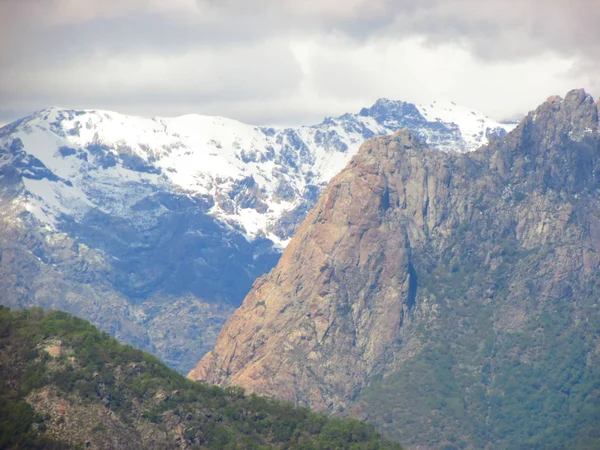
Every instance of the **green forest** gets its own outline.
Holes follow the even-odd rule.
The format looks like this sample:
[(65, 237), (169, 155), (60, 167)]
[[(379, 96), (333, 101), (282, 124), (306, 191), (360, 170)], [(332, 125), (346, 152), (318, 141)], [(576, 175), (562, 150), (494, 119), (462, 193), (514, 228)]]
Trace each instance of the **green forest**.
[[(0, 443), (0, 449), (35, 448), (53, 449), (116, 446), (178, 448), (185, 442), (186, 447), (200, 449), (263, 449), (271, 448), (310, 449), (401, 449), (400, 445), (388, 441), (367, 424), (356, 420), (331, 418), (280, 402), (245, 393), (240, 387), (224, 389), (191, 381), (167, 367), (156, 358), (143, 352), (119, 343), (86, 321), (62, 312), (33, 309), (15, 312), (0, 306)], [(61, 415), (37, 406), (37, 399), (50, 397), (65, 408)], [(69, 426), (69, 420), (79, 420), (77, 430)]]

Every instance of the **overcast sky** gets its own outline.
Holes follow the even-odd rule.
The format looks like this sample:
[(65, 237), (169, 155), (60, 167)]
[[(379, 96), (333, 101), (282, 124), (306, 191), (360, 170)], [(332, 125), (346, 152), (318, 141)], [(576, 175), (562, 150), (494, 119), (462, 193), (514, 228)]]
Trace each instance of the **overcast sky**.
[(582, 87), (595, 96), (600, 96), (600, 0), (0, 0), (0, 123), (52, 105), (74, 108), (98, 108), (145, 116), (169, 116), (193, 113), (228, 116), (253, 124), (291, 125), (315, 123), (327, 116), (356, 111), (382, 97), (421, 103), (436, 99), (450, 100), (482, 111), (499, 120), (528, 112), (552, 94), (564, 95), (569, 89)]

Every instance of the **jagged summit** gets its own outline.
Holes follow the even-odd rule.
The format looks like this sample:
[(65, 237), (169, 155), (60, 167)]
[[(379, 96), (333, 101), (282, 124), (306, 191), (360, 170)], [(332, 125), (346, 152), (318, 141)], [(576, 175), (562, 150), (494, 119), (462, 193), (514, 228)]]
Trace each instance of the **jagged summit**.
[(587, 93), (582, 89), (577, 89), (567, 93), (564, 99), (559, 96), (549, 98), (545, 103), (541, 105), (533, 112), (528, 115), (526, 121), (535, 122), (535, 128), (542, 132), (547, 134), (553, 139), (557, 139), (564, 138), (567, 133), (568, 137), (576, 141), (583, 139), (584, 136), (594, 133), (598, 131), (598, 107), (591, 95)]
[(547, 189), (574, 194), (582, 190), (589, 189), (593, 180), (597, 177), (594, 152), (589, 146), (597, 137), (600, 129), (598, 107), (593, 98), (582, 89), (569, 91), (565, 97), (553, 96), (527, 115), (512, 133), (505, 138), (503, 143), (491, 145), (482, 152), (491, 158), (493, 166), (499, 175), (507, 182), (520, 183), (522, 192), (532, 190), (526, 186), (542, 186)]

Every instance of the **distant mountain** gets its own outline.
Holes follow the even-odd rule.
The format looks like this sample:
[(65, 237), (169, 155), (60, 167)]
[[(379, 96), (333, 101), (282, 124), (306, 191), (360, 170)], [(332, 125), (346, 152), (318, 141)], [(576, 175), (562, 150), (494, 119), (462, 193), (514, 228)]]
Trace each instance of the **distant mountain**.
[(342, 169), (365, 139), (407, 126), (442, 151), (466, 152), (505, 132), (507, 127), (454, 104), (420, 106), (382, 99), (359, 113), (327, 119), (317, 126), (279, 129), (252, 126), (223, 118), (192, 115), (175, 118), (142, 119), (105, 111), (76, 111), (50, 107), (0, 129), (0, 304), (16, 307), (40, 306), (65, 310), (89, 319), (111, 335), (154, 353), (176, 369), (187, 372), (212, 345), (223, 320), (238, 306), (256, 278), (273, 267), (296, 228), (331, 177)]
[(374, 431), (372, 427), (354, 420), (332, 419), (284, 404), (252, 395), (246, 397), (241, 389), (223, 389), (189, 381), (151, 356), (131, 347), (122, 345), (83, 320), (55, 311), (45, 313), (38, 309), (14, 312), (0, 306), (0, 448), (7, 449), (145, 449), (224, 449), (229, 448), (258, 449), (401, 449), (400, 445), (392, 443)]
[(553, 97), (531, 113), (511, 133), (470, 154), (443, 153), (432, 149), (409, 129), (367, 141), (342, 172), (334, 177), (297, 231), (274, 270), (259, 279), (239, 309), (226, 321), (215, 346), (191, 373), (189, 377), (279, 398), (322, 411), (366, 419), (413, 449), (499, 449), (600, 448), (600, 130), (597, 104), (582, 90), (569, 92), (565, 98)]
[(137, 224), (142, 220), (134, 213), (142, 207), (149, 222), (162, 212), (158, 204), (138, 204), (155, 191), (172, 190), (198, 198), (210, 216), (218, 218), (251, 239), (263, 234), (281, 247), (291, 235), (291, 231), (281, 224), (281, 218), (304, 204), (311, 204), (319, 191), (347, 162), (365, 140), (373, 136), (389, 134), (403, 127), (413, 130), (435, 147), (445, 151), (460, 152), (471, 151), (488, 142), (489, 137), (501, 135), (514, 126), (500, 124), (478, 113), (451, 103), (419, 106), (403, 102), (380, 99), (372, 107), (362, 109), (359, 114), (350, 114), (328, 119), (316, 126), (280, 129), (251, 126), (226, 118), (191, 115), (174, 118), (143, 119), (105, 111), (75, 111), (53, 108), (41, 111), (3, 128), (0, 135), (6, 146), (19, 139), (14, 145), (23, 152), (17, 166), (24, 169), (24, 182), (29, 194), (27, 209), (43, 223), (56, 224), (65, 215), (79, 221), (92, 209), (97, 208), (108, 214), (125, 217)]

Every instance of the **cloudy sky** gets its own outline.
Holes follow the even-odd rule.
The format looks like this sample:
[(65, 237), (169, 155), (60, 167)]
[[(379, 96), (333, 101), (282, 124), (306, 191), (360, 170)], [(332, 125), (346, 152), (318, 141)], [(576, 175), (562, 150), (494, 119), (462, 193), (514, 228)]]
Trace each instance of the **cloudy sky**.
[(99, 108), (146, 116), (170, 116), (191, 113), (222, 115), (257, 124), (287, 125), (314, 123), (327, 116), (356, 111), (382, 97), (421, 103), (436, 99), (449, 100), (480, 110), (496, 119), (504, 119), (527, 112), (549, 96), (582, 87), (597, 97), (600, 93), (600, 0), (0, 0), (0, 124), (48, 106), (57, 105), (72, 108)]

